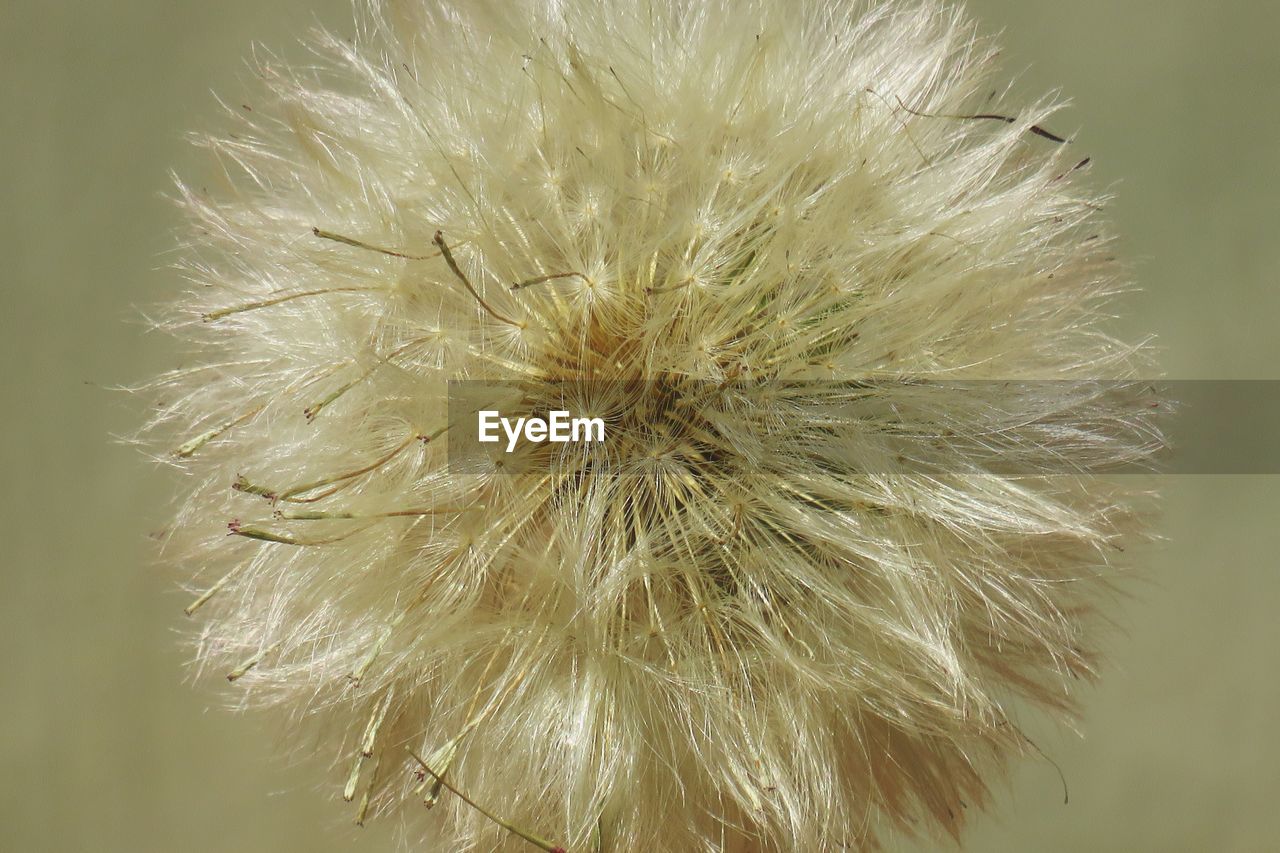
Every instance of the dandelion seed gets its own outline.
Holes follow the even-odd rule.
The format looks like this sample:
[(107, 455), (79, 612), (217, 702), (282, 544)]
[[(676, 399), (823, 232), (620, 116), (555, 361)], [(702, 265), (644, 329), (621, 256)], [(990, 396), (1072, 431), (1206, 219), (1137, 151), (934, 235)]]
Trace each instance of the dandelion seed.
[[(238, 167), (226, 200), (180, 194), (194, 225), (184, 271), (195, 285), (170, 316), (195, 363), (159, 378), (151, 443), (184, 472), (184, 502), (165, 538), (166, 558), (200, 579), (186, 612), (201, 619), (199, 664), (227, 677), (249, 705), (272, 705), (313, 726), (358, 824), (383, 813), (410, 817), (428, 849), (652, 850), (661, 853), (872, 849), (895, 831), (955, 835), (1012, 758), (1046, 758), (1013, 722), (1029, 708), (1071, 715), (1075, 683), (1096, 673), (1095, 614), (1146, 522), (1144, 485), (1092, 472), (1149, 460), (1161, 442), (1142, 375), (1147, 356), (1098, 325), (1102, 306), (1127, 284), (1113, 260), (1078, 145), (1053, 132), (1055, 104), (992, 100), (995, 48), (950, 3), (789, 0), (372, 0), (356, 41), (325, 37), (333, 75), (296, 75), (272, 61), (228, 160)], [(531, 417), (580, 406), (608, 421), (607, 439), (590, 450), (536, 442), (486, 466), (457, 465), (450, 381), (503, 385)]]

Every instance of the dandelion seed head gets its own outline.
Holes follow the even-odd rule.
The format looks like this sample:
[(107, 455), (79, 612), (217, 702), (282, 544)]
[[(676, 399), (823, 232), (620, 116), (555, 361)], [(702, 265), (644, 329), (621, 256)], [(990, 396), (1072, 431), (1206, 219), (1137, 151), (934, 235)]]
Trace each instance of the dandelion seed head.
[[(1143, 351), (1104, 332), (1105, 303), (1125, 286), (1073, 147), (1042, 132), (1057, 104), (1009, 105), (1000, 97), (994, 49), (955, 8), (937, 3), (558, 0), (388, 0), (364, 5), (357, 39), (319, 38), (327, 61), (317, 70), (261, 59), (260, 96), (227, 133), (202, 140), (228, 180), (213, 194), (182, 185), (179, 200), (193, 222), (182, 265), (191, 285), (167, 325), (188, 350), (187, 366), (159, 377), (148, 437), (187, 477), (164, 555), (189, 575), (199, 668), (221, 678), (243, 707), (268, 707), (318, 733), (344, 799), (360, 801), (357, 819), (406, 810), (435, 850), (521, 849), (512, 825), (569, 850), (754, 851), (865, 849), (893, 830), (956, 833), (1011, 757), (1035, 751), (1012, 717), (1022, 705), (1070, 714), (1075, 684), (1094, 675), (1097, 616), (1129, 541), (1144, 533), (1137, 488), (1070, 471), (1145, 460), (1160, 444), (1124, 384), (1143, 368)], [(450, 464), (450, 381), (515, 383), (536, 411), (564, 402), (608, 420), (617, 440), (515, 476), (501, 456), (465, 470)], [(995, 463), (1012, 460), (1037, 476), (1001, 476)], [(1068, 394), (1034, 385), (1047, 380), (1084, 380)], [(979, 384), (941, 392), (918, 385), (931, 380)], [(1014, 394), (993, 380), (1031, 382)]]

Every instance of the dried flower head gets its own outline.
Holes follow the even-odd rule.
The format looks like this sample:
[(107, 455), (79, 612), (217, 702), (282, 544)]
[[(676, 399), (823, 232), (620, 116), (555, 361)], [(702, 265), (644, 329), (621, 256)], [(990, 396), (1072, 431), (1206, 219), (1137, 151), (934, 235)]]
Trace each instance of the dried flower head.
[[(371, 4), (355, 44), (324, 36), (327, 64), (303, 70), (262, 62), (262, 98), (235, 110), (236, 131), (202, 141), (225, 169), (225, 187), (181, 193), (195, 227), (183, 257), (193, 286), (167, 325), (190, 345), (191, 365), (160, 378), (151, 437), (188, 476), (189, 493), (166, 540), (168, 558), (190, 572), (201, 667), (227, 676), (245, 705), (278, 707), (322, 731), (357, 816), (437, 805), (421, 822), (435, 849), (811, 851), (870, 847), (886, 829), (956, 831), (1007, 758), (1032, 748), (1010, 718), (1015, 701), (1068, 712), (1072, 680), (1092, 674), (1091, 614), (1126, 540), (1141, 531), (1132, 488), (1088, 475), (1094, 465), (1143, 459), (1156, 445), (1130, 386), (1094, 380), (1131, 378), (1137, 351), (1099, 330), (1100, 306), (1121, 284), (1095, 221), (1098, 203), (1080, 184), (1080, 155), (1043, 125), (1054, 104), (1007, 110), (991, 89), (994, 49), (954, 10), (935, 4), (749, 0), (390, 0)], [(602, 449), (558, 448), (554, 463), (513, 474), (499, 464), (449, 465), (449, 382), (505, 382), (532, 411), (560, 396), (607, 413), (618, 440)]]

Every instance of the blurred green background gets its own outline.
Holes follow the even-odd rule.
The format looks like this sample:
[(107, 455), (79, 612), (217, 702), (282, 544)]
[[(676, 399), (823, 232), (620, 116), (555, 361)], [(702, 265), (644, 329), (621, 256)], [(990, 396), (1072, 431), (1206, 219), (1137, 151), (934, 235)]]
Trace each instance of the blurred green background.
[[(135, 428), (140, 415), (131, 399), (106, 387), (139, 381), (168, 364), (166, 341), (145, 333), (139, 315), (179, 286), (163, 265), (179, 218), (164, 199), (170, 168), (195, 176), (205, 167), (181, 139), (185, 130), (218, 127), (212, 90), (238, 97), (252, 41), (302, 58), (296, 39), (317, 22), (351, 32), (347, 0), (108, 0), (6, 0), (0, 15), (0, 187), (0, 348), (0, 465), (4, 558), (0, 563), (0, 851), (381, 851), (394, 849), (397, 825), (355, 829), (328, 789), (316, 790), (319, 768), (281, 758), (269, 724), (220, 710), (225, 696), (188, 686), (176, 632), (187, 628), (173, 577), (152, 565), (146, 532), (160, 523), (171, 482), (113, 437)], [(1209, 3), (1192, 0), (974, 0), (968, 5), (988, 33), (1004, 30), (1005, 66), (1028, 96), (1059, 87), (1078, 105), (1057, 120), (1095, 160), (1092, 180), (1119, 193), (1110, 213), (1145, 290), (1124, 306), (1130, 330), (1158, 333), (1170, 378), (1280, 378), (1280, 238), (1280, 108), (1280, 10), (1262, 0)], [(1150, 581), (1134, 589), (1104, 682), (1088, 695), (1082, 735), (1041, 735), (1040, 744), (1061, 766), (1071, 788), (1068, 806), (1052, 766), (1028, 762), (998, 794), (995, 811), (975, 820), (966, 848), (977, 851), (1262, 851), (1280, 849), (1280, 626), (1279, 478), (1167, 477), (1166, 544), (1146, 557)]]

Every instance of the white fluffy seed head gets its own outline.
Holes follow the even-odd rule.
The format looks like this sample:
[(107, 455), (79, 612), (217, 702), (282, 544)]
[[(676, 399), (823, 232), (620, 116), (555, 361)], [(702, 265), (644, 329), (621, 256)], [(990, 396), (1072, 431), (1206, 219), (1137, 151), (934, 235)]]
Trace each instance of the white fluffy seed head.
[[(1011, 702), (1069, 711), (1071, 682), (1092, 674), (1091, 614), (1125, 542), (1140, 532), (1137, 496), (1126, 484), (1066, 473), (1070, 467), (1140, 460), (1155, 447), (1138, 400), (1104, 383), (991, 395), (992, 384), (921, 392), (919, 380), (1123, 380), (1136, 372), (1135, 351), (1099, 330), (1100, 306), (1120, 286), (1073, 148), (1042, 130), (1053, 104), (1011, 108), (991, 92), (994, 51), (955, 10), (936, 4), (739, 0), (390, 0), (369, 6), (355, 44), (328, 37), (323, 70), (261, 65), (262, 97), (236, 112), (235, 132), (203, 141), (225, 169), (225, 187), (181, 193), (194, 225), (184, 258), (193, 285), (168, 324), (190, 347), (190, 365), (160, 378), (150, 439), (191, 476), (165, 554), (190, 574), (201, 667), (231, 678), (245, 705), (272, 705), (327, 732), (338, 785), (363, 816), (440, 801), (420, 822), (434, 849), (488, 850), (529, 843), (436, 784), (411, 751), (493, 816), (571, 850), (858, 850), (894, 827), (955, 833), (1007, 756), (1027, 752)], [(446, 464), (448, 381), (590, 382), (625, 419), (625, 443), (605, 455), (518, 476)], [(719, 400), (693, 414), (653, 394), (698, 387)], [(1035, 477), (994, 474), (1000, 461), (1015, 460)]]

